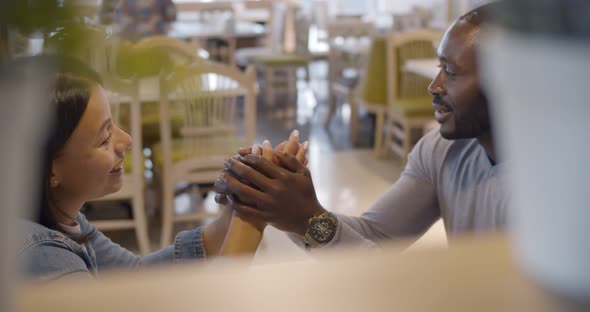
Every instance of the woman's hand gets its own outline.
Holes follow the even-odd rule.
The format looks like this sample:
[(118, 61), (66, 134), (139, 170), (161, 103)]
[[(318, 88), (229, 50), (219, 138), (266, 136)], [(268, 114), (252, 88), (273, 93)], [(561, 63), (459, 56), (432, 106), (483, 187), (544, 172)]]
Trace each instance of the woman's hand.
[[(309, 142), (307, 141), (302, 144), (298, 144), (299, 134), (295, 129), (291, 134), (288, 140), (282, 142), (275, 147), (274, 151), (282, 152), (293, 155), (305, 168), (308, 163), (307, 153), (309, 148)], [(232, 157), (237, 160), (241, 157), (248, 155), (262, 155), (263, 146), (254, 145), (253, 147), (241, 148), (238, 150), (238, 154)], [(216, 190), (215, 201), (221, 205), (226, 205), (230, 203), (230, 196), (232, 195), (222, 191)], [(273, 153), (272, 158), (273, 163), (286, 169), (289, 169), (280, 163), (277, 157)], [(228, 172), (224, 170), (218, 179), (215, 184), (218, 184), (222, 182), (220, 179), (223, 174)], [(235, 202), (238, 200), (234, 197), (231, 201)], [(285, 149), (289, 143), (289, 147), (286, 151)], [(270, 142), (268, 144), (270, 147)]]
[(203, 236), (205, 251), (206, 255), (209, 257), (218, 255), (223, 243), (231, 221), (233, 213), (233, 208), (226, 206), (221, 206), (221, 215), (213, 222), (205, 226), (203, 230)]
[[(218, 254), (225, 256), (251, 254), (255, 252), (262, 238), (262, 234), (267, 223), (259, 220), (254, 219), (244, 220), (241, 216), (234, 212), (223, 244)], [(269, 141), (265, 140), (261, 146), (255, 145), (251, 148), (247, 149), (240, 149), (239, 155), (236, 159), (249, 155), (254, 155), (262, 158), (270, 162), (279, 163), (279, 160), (275, 158), (273, 149)], [(287, 142), (283, 142), (277, 146), (276, 152), (287, 151), (295, 155), (304, 162), (307, 146), (307, 141), (304, 145), (299, 144), (298, 137), (298, 132), (294, 131)], [(232, 209), (240, 205), (239, 199), (235, 195), (221, 192), (216, 197), (216, 201)], [(215, 186), (224, 184), (223, 180), (218, 179)], [(221, 177), (225, 176), (229, 172), (223, 172)]]
[(325, 212), (318, 200), (309, 170), (305, 167), (292, 155), (276, 152), (275, 156), (287, 169), (277, 166), (270, 161), (259, 156), (251, 155), (243, 156), (239, 160), (231, 159), (226, 164), (228, 171), (215, 186), (216, 191), (228, 193), (237, 198), (238, 202), (231, 205), (232, 209), (242, 218), (250, 222), (264, 222), (272, 225), (278, 229), (303, 235), (306, 229), (309, 218)]

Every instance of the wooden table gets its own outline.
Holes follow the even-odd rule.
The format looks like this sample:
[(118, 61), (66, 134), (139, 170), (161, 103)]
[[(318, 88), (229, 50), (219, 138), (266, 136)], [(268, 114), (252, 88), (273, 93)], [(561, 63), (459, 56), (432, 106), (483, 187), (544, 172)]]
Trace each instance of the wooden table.
[(539, 288), (523, 275), (513, 259), (509, 242), (504, 236), (454, 239), (449, 249), (436, 249), (400, 254), (400, 247), (395, 245), (386, 247), (383, 253), (364, 251), (341, 251), (313, 260), (248, 267), (245, 262), (232, 263), (231, 259), (207, 265), (195, 264), (143, 272), (101, 274), (100, 282), (87, 282), (72, 280), (21, 287), (15, 298), (14, 312), (45, 311), (78, 312), (82, 306), (86, 312), (101, 311), (273, 311), (434, 311), (438, 312), (475, 311), (590, 311), (590, 305), (555, 297)]
[(414, 73), (430, 79), (435, 79), (439, 72), (441, 68), (438, 68), (439, 62), (437, 59), (417, 59), (411, 60), (406, 61), (403, 70)]
[(238, 44), (238, 40), (249, 40), (261, 38), (267, 35), (266, 27), (262, 25), (250, 22), (242, 21), (236, 21), (230, 24), (222, 23), (213, 24), (196, 21), (177, 21), (172, 23), (167, 35), (174, 38), (190, 41), (193, 40), (203, 40), (213, 38), (217, 38), (222, 39), (228, 43), (228, 57), (230, 65), (235, 65), (234, 60), (234, 54)]
[(262, 37), (266, 35), (266, 30), (265, 26), (251, 22), (241, 21), (236, 21), (232, 26), (228, 26), (223, 23), (215, 24), (204, 23), (196, 21), (178, 21), (172, 23), (170, 29), (167, 34), (168, 36), (184, 40), (189, 39), (196, 39), (219, 38), (229, 39), (242, 38), (251, 38)]
[(258, 23), (262, 24), (262, 23), (266, 24), (270, 21), (271, 15), (268, 9), (246, 9), (245, 10), (237, 12), (236, 17), (239, 20), (249, 22)]
[[(143, 78), (139, 80), (139, 103), (153, 103), (160, 102), (160, 84), (159, 77), (149, 77), (147, 78)], [(206, 76), (210, 84), (211, 85), (215, 84), (215, 80), (219, 79), (223, 79), (225, 77), (211, 73)], [(216, 92), (225, 92), (225, 94), (232, 94), (233, 91), (223, 90), (217, 90), (213, 88), (212, 90), (208, 91), (201, 91), (204, 92), (208, 92), (212, 94)], [(243, 90), (239, 89), (237, 83), (235, 85), (237, 94), (242, 94), (245, 92)], [(175, 100), (180, 98), (174, 97), (170, 99)]]

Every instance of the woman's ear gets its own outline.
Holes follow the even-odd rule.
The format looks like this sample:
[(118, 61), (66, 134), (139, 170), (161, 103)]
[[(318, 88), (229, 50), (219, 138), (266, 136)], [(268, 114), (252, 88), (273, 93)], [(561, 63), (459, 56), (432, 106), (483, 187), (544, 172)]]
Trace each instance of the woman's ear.
[(56, 188), (60, 186), (61, 182), (61, 180), (58, 173), (59, 170), (56, 170), (56, 166), (57, 168), (55, 161), (54, 162), (53, 160), (52, 165), (50, 180), (50, 187), (52, 188)]

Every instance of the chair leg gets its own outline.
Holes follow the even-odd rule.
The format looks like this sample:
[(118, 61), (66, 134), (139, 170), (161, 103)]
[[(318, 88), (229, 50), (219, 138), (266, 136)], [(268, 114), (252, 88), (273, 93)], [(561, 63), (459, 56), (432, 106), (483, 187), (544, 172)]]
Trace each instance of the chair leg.
[(150, 246), (148, 234), (147, 229), (147, 220), (143, 196), (143, 192), (135, 196), (132, 201), (132, 205), (133, 213), (135, 224), (135, 229), (140, 252), (143, 255), (150, 253)]
[(235, 38), (231, 38), (233, 39), (228, 39), (228, 47), (227, 52), (228, 64), (233, 67), (236, 65), (235, 62), (235, 54), (237, 43), (237, 39)]
[(329, 107), (328, 106), (328, 111), (324, 124), (325, 129), (329, 128), (330, 123), (336, 110), (337, 104), (337, 98), (335, 94), (331, 91), (329, 95), (328, 103)]
[(386, 120), (386, 123), (385, 128), (386, 134), (384, 140), (383, 148), (384, 150), (384, 154), (389, 153), (390, 151), (390, 145), (395, 144), (394, 140), (394, 133), (395, 123), (391, 117), (392, 116), (388, 116)]
[(265, 80), (264, 78), (265, 83), (264, 98), (265, 103), (264, 104), (267, 109), (272, 108), (274, 103), (273, 102), (274, 98), (273, 93), (273, 79), (272, 74), (273, 76), (273, 70), (269, 67), (271, 66), (264, 66), (264, 74)]
[(404, 120), (402, 124), (403, 126), (403, 130), (404, 136), (402, 144), (403, 144), (403, 152), (402, 159), (405, 165), (406, 161), (407, 163), (408, 156), (411, 150), (411, 127), (409, 127), (408, 123)]
[(168, 246), (172, 240), (172, 234), (174, 222), (174, 193), (173, 186), (164, 185), (163, 190), (162, 218), (161, 244), (161, 248)]
[(358, 107), (354, 97), (351, 92), (348, 97), (348, 101), (350, 108), (351, 113), (350, 116), (349, 137), (352, 144), (355, 145), (358, 143), (359, 127), (359, 120)]
[[(298, 78), (297, 75), (297, 70), (298, 68), (294, 66), (287, 68), (286, 72), (287, 76), (288, 86), (288, 94), (292, 101), (295, 101), (298, 92), (297, 87)], [(293, 103), (289, 103), (290, 107)]]
[(382, 157), (383, 153), (383, 137), (385, 113), (384, 111), (377, 111), (376, 114), (375, 136), (374, 149), (374, 153), (378, 158)]
[(294, 66), (288, 71), (289, 77), (289, 96), (290, 100), (286, 109), (286, 117), (291, 118), (296, 116), (298, 101), (298, 79), (297, 75), (298, 67)]

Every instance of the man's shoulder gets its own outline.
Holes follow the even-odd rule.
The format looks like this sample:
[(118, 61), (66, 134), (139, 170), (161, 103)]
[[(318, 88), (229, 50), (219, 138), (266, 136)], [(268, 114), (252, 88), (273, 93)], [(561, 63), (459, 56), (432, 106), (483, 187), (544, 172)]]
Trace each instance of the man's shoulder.
[(473, 139), (467, 140), (450, 140), (443, 137), (440, 133), (439, 129), (434, 129), (423, 136), (413, 149), (408, 159), (407, 171), (412, 172), (416, 175), (428, 176), (434, 178), (445, 164), (454, 163), (458, 162), (461, 158), (469, 154), (464, 153), (474, 141)]

